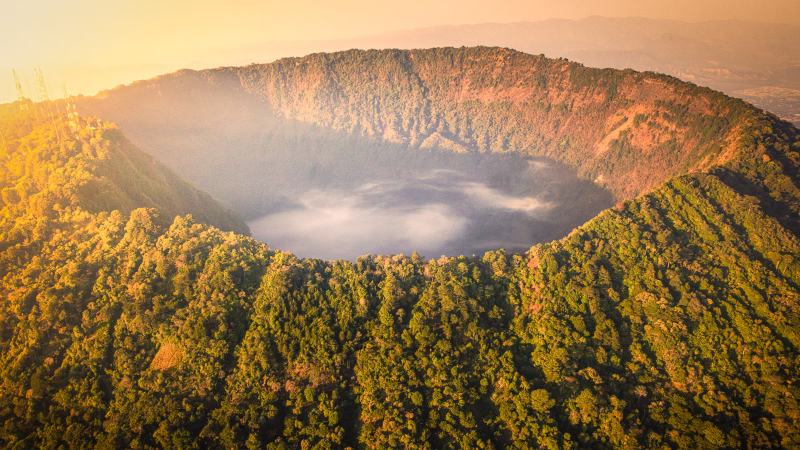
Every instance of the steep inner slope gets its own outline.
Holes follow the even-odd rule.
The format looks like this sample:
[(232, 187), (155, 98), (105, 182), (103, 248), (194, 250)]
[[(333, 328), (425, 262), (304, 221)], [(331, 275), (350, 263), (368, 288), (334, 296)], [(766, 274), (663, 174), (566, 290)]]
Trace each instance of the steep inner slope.
[[(308, 256), (330, 257), (418, 250), (427, 255), (475, 253), (497, 246), (519, 251), (534, 243), (555, 239), (612, 204), (612, 196), (622, 201), (654, 187), (677, 174), (706, 169), (736, 157), (738, 137), (752, 119), (753, 109), (740, 101), (660, 75), (591, 69), (563, 60), (552, 60), (504, 49), (474, 48), (401, 51), (353, 51), (286, 59), (270, 64), (196, 72), (183, 71), (79, 100), (80, 110), (119, 122), (135, 142), (183, 176), (231, 206), (250, 221), (256, 236), (271, 244)], [(426, 229), (413, 229), (411, 223), (430, 222)], [(440, 196), (442, 185), (451, 191)]]
[(575, 168), (578, 174), (609, 188), (619, 199), (627, 199), (662, 183), (676, 174), (708, 168), (734, 156), (724, 151), (727, 143), (735, 149), (736, 132), (752, 114), (750, 106), (715, 92), (657, 74), (594, 69), (564, 60), (554, 60), (505, 49), (475, 48), (398, 51), (354, 51), (285, 59), (266, 65), (202, 73), (205, 77), (239, 75), (247, 89), (262, 95), (268, 104), (283, 115), (331, 128), (381, 137), (387, 141), (422, 147), (435, 142), (445, 148), (478, 152), (510, 152), (549, 157)]
[[(575, 168), (579, 175), (609, 188), (620, 199), (629, 199), (677, 174), (708, 168), (734, 156), (724, 151), (729, 144), (734, 151), (738, 131), (747, 126), (755, 111), (741, 101), (658, 74), (588, 68), (562, 59), (555, 60), (505, 49), (476, 47), (457, 49), (352, 51), (283, 59), (270, 64), (202, 71), (183, 71), (105, 92), (96, 98), (83, 98), (78, 109), (114, 120), (170, 166), (204, 163), (193, 154), (207, 155), (220, 141), (205, 147), (196, 142), (207, 139), (242, 139), (229, 147), (236, 156), (245, 152), (244, 143), (254, 143), (253, 132), (276, 136), (274, 128), (316, 126), (353, 136), (367, 136), (413, 148), (438, 148), (457, 152), (510, 153), (551, 158)], [(308, 128), (288, 131), (290, 139), (313, 133)], [(193, 176), (206, 167), (185, 170)], [(165, 123), (178, 125), (165, 130)]]

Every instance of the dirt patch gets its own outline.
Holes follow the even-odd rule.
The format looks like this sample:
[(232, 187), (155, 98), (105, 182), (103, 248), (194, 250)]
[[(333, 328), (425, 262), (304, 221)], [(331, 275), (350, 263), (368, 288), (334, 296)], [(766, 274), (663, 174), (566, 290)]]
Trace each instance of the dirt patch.
[(183, 358), (183, 351), (178, 345), (171, 343), (164, 343), (160, 348), (154, 357), (150, 365), (151, 369), (163, 371), (177, 366)]

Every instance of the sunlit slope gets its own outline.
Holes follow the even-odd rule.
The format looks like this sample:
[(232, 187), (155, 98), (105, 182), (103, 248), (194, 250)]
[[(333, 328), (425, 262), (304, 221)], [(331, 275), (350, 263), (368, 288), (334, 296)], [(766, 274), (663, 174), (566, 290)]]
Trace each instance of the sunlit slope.
[[(359, 50), (282, 59), (272, 63), (201, 71), (184, 71), (108, 91), (97, 97), (80, 99), (79, 108), (117, 122), (137, 139), (147, 140), (146, 148), (176, 170), (185, 170), (189, 179), (202, 176), (204, 156), (220, 151), (216, 143), (206, 148), (190, 135), (174, 137), (175, 129), (160, 125), (178, 119), (183, 126), (213, 141), (215, 132), (226, 136), (266, 129), (271, 136), (289, 132), (283, 122), (310, 124), (325, 130), (366, 137), (412, 148), (434, 148), (460, 152), (509, 152), (553, 158), (575, 169), (580, 175), (610, 189), (618, 199), (628, 199), (655, 187), (673, 176), (726, 163), (737, 156), (738, 140), (764, 114), (742, 101), (664, 75), (587, 67), (562, 59), (551, 59), (501, 48), (474, 47), (415, 50)], [(258, 153), (235, 139), (228, 138), (227, 152), (258, 164)], [(213, 192), (214, 179), (202, 187)], [(308, 129), (297, 129), (290, 133), (307, 134)]]
[(413, 257), (374, 257), (354, 263), (305, 260), (269, 252), (264, 244), (178, 218), (168, 229), (156, 225), (147, 211), (137, 210), (128, 218), (118, 214), (93, 216), (91, 222), (53, 238), (35, 259), (17, 264), (3, 279), (1, 388), (0, 411), (6, 425), (1, 438), (4, 443), (136, 446), (343, 445), (469, 448), (506, 445), (555, 447), (649, 447), (706, 448), (798, 445), (798, 379), (800, 242), (754, 200), (728, 187), (713, 174), (679, 178), (616, 211), (610, 210), (560, 242), (535, 247), (525, 256), (489, 252), (482, 259), (446, 258), (427, 262)]
[(170, 222), (173, 216), (192, 213), (198, 220), (224, 229), (247, 233), (247, 227), (235, 215), (218, 204), (210, 197), (180, 179), (150, 156), (135, 148), (114, 125), (101, 120), (85, 118), (69, 112), (65, 103), (41, 104), (19, 102), (0, 106), (0, 131), (2, 135), (2, 164), (0, 168), (0, 181), (2, 185), (3, 220), (12, 221), (23, 215), (50, 215), (60, 211), (81, 209), (92, 213), (119, 210), (125, 214), (136, 208), (154, 208)]

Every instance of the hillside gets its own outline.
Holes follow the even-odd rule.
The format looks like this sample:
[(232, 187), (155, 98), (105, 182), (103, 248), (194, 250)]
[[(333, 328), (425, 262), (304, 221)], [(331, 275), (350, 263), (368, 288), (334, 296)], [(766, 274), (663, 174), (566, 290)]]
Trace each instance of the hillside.
[[(515, 255), (497, 249), (478, 257), (367, 256), (353, 262), (296, 258), (241, 234), (225, 232), (168, 210), (132, 209), (96, 202), (93, 210), (63, 208), (60, 202), (3, 203), (4, 231), (37, 224), (36, 252), (3, 244), (0, 322), (0, 443), (3, 447), (343, 448), (792, 448), (800, 446), (800, 285), (800, 142), (797, 129), (736, 100), (659, 75), (586, 69), (572, 63), (492, 49), (352, 52), (204, 73), (184, 72), (109, 93), (105, 99), (87, 100), (81, 108), (102, 108), (136, 134), (186, 107), (176, 100), (193, 98), (197, 116), (206, 118), (204, 89), (208, 82), (264, 103), (278, 125), (294, 118), (296, 125), (401, 143), (407, 151), (419, 151), (432, 136), (443, 151), (516, 152), (550, 157), (607, 186), (620, 202), (563, 237)], [(173, 131), (171, 146), (146, 148), (176, 165), (183, 157), (188, 139)], [(37, 144), (32, 155), (62, 154), (62, 137)], [(73, 198), (71, 183), (48, 182), (55, 198)], [(612, 121), (629, 132), (604, 151), (604, 139), (614, 134)], [(15, 174), (22, 158), (5, 160), (4, 171)], [(45, 167), (71, 167), (76, 158), (62, 158)], [(157, 90), (170, 108), (153, 107)], [(112, 163), (125, 155), (121, 151), (108, 154)], [(654, 144), (664, 132), (671, 144)], [(333, 142), (327, 131), (318, 142)], [(165, 89), (171, 83), (189, 92)]]
[(115, 125), (97, 119), (85, 118), (73, 113), (67, 113), (63, 103), (35, 104), (28, 102), (18, 102), (0, 106), (0, 135), (2, 142), (0, 177), (3, 211), (2, 220), (7, 224), (24, 215), (79, 208), (91, 213), (118, 210), (126, 214), (134, 209), (144, 207), (153, 208), (169, 220), (174, 216), (192, 213), (198, 220), (226, 230), (248, 233), (246, 225), (232, 213), (215, 202), (211, 197), (187, 184), (151, 157), (139, 150), (127, 140)]
[[(351, 51), (279, 60), (270, 64), (196, 72), (184, 71), (109, 91), (96, 98), (85, 98), (78, 102), (79, 109), (118, 122), (140, 146), (213, 195), (224, 189), (217, 185), (236, 177), (224, 162), (214, 181), (203, 176), (211, 168), (203, 166), (204, 156), (215, 152), (221, 142), (240, 165), (254, 168), (268, 165), (257, 159), (258, 151), (271, 151), (270, 140), (304, 142), (306, 148), (315, 144), (305, 139), (311, 125), (322, 129), (327, 146), (341, 145), (340, 132), (413, 148), (431, 148), (459, 152), (486, 153), (512, 153), (550, 158), (573, 168), (579, 175), (609, 189), (619, 200), (630, 199), (678, 174), (704, 170), (736, 158), (738, 139), (760, 113), (744, 102), (663, 75), (589, 68), (561, 59), (550, 59), (505, 49), (479, 47), (458, 49)], [(176, 119), (192, 131), (177, 138), (172, 128), (161, 132), (162, 125)]]

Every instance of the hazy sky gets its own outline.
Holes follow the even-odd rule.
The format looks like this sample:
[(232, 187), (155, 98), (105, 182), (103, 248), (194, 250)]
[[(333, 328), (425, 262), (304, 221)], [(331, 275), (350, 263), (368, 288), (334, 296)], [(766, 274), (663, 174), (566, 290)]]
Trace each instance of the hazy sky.
[[(551, 18), (582, 18), (590, 15), (651, 17), (696, 21), (720, 19), (739, 19), (800, 24), (800, 0), (613, 0), (601, 1), (579, 0), (466, 0), (404, 1), (356, 0), (311, 1), (237, 0), (0, 0), (0, 102), (15, 98), (11, 69), (16, 68), (23, 79), (31, 79), (33, 67), (41, 66), (54, 96), (63, 93), (62, 82), (70, 93), (87, 92), (183, 67), (205, 67), (223, 64), (241, 64), (239, 60), (226, 56), (273, 41), (338, 39), (395, 30), (439, 25), (536, 20)], [(252, 54), (251, 61), (267, 62), (257, 54)]]

